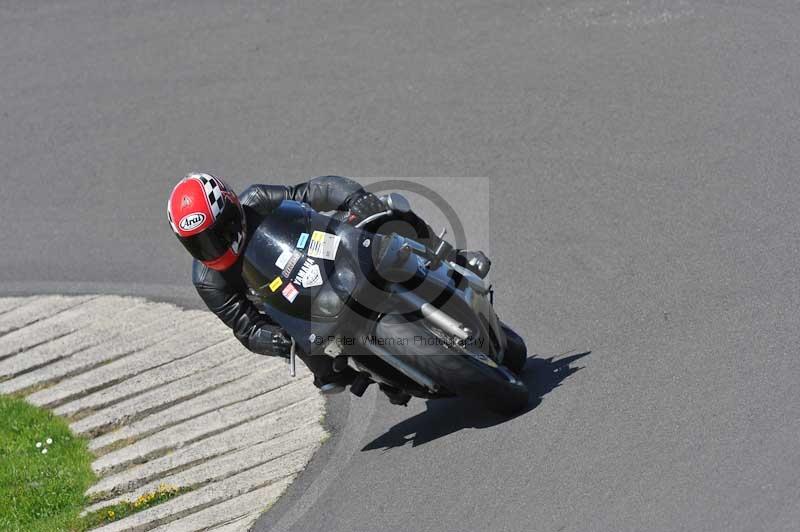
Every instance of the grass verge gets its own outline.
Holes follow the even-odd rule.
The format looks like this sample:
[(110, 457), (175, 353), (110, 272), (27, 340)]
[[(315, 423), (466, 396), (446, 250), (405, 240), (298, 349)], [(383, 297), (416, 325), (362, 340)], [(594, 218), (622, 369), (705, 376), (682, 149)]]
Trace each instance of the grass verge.
[(88, 451), (86, 440), (71, 433), (66, 422), (49, 412), (35, 407), (16, 397), (0, 396), (0, 532), (82, 532), (125, 517), (156, 505), (189, 490), (161, 484), (155, 491), (141, 495), (134, 501), (124, 501), (80, 517), (79, 513), (87, 502), (84, 492), (96, 478), (90, 466), (94, 456)]
[(85, 440), (72, 435), (66, 423), (48, 411), (37, 408), (17, 398), (0, 396), (0, 502), (0, 530), (9, 531), (32, 532), (62, 530), (71, 530), (84, 503), (84, 492), (95, 478), (91, 468), (92, 456), (87, 449)]

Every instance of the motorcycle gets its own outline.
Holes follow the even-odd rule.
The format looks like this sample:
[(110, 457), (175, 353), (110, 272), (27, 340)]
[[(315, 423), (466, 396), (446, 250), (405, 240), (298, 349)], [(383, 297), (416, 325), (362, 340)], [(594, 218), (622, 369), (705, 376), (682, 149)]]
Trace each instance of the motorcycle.
[(474, 272), (446, 259), (452, 248), (444, 239), (444, 231), (437, 237), (434, 250), (413, 239), (406, 225), (386, 223), (416, 217), (403, 196), (393, 193), (382, 198), (387, 209), (351, 226), (339, 216), (328, 216), (303, 203), (287, 200), (262, 220), (244, 253), (243, 274), (251, 299), (293, 338), (292, 369), (296, 349), (307, 355), (333, 357), (335, 370), (350, 366), (359, 373), (349, 390), (359, 397), (372, 382), (408, 396), (430, 399), (457, 396), (473, 399), (493, 411), (510, 416), (526, 407), (529, 396), (526, 385), (518, 378), (526, 359), (524, 344), (515, 333), (498, 319), (493, 307), (493, 291)]

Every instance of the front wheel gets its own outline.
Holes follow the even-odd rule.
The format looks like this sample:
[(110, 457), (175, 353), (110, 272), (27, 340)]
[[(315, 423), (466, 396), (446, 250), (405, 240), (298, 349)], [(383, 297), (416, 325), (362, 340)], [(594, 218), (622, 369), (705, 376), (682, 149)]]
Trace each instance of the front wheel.
[(480, 402), (488, 409), (504, 415), (513, 415), (525, 409), (529, 402), (529, 392), (526, 385), (518, 379), (516, 375), (504, 367), (496, 364), (486, 355), (473, 353), (439, 357), (448, 359), (448, 367), (441, 372), (438, 378), (443, 385), (458, 395)]
[[(527, 407), (529, 400), (529, 393), (525, 384), (506, 368), (499, 365), (485, 354), (472, 350), (467, 347), (443, 347), (443, 343), (438, 341), (425, 342), (421, 341), (405, 347), (396, 346), (393, 350), (396, 356), (428, 376), (443, 387), (447, 392), (477, 401), (490, 410), (505, 415), (515, 414)], [(419, 322), (408, 322), (402, 316), (385, 316), (379, 325), (379, 329), (389, 328), (396, 337), (414, 338), (429, 337), (442, 339), (439, 333), (422, 326)]]
[(527, 360), (527, 348), (523, 339), (514, 331), (504, 323), (500, 322), (501, 328), (507, 339), (507, 345), (502, 364), (519, 376), (522, 372)]

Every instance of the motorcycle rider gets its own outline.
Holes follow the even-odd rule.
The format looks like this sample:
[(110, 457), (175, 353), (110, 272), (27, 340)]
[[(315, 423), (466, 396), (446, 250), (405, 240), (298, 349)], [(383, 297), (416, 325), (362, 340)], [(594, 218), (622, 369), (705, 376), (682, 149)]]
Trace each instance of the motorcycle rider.
[[(388, 210), (383, 202), (352, 179), (338, 176), (322, 176), (294, 186), (253, 184), (237, 197), (233, 190), (221, 179), (206, 173), (191, 173), (178, 182), (170, 194), (167, 209), (168, 219), (173, 232), (193, 257), (193, 283), (204, 302), (233, 332), (236, 338), (249, 350), (258, 354), (285, 357), (289, 356), (292, 340), (268, 315), (261, 313), (246, 296), (248, 289), (242, 277), (242, 256), (249, 237), (264, 217), (280, 205), (284, 199), (305, 202), (317, 211), (335, 211), (349, 223), (355, 224), (371, 215)], [(335, 372), (330, 356), (311, 356), (296, 352), (314, 375), (314, 384), (326, 394), (340, 391), (355, 378), (355, 371), (348, 367)], [(492, 262), (482, 253), (456, 250), (451, 259), (485, 278)], [(435, 237), (425, 222), (414, 215), (412, 222), (421, 242), (425, 243)], [(390, 390), (384, 390), (393, 399)]]

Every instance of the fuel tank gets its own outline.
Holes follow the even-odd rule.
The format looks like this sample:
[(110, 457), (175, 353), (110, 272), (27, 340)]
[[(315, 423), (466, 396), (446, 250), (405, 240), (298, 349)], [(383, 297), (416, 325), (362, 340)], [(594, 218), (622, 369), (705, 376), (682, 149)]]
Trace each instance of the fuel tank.
[(354, 228), (316, 211), (305, 204), (287, 200), (263, 219), (251, 235), (243, 256), (243, 277), (249, 288), (252, 299), (290, 334), (307, 353), (314, 350), (316, 338), (323, 338), (336, 329), (336, 323), (348, 309), (346, 304), (359, 282), (363, 281), (370, 264), (368, 248), (374, 235)]

